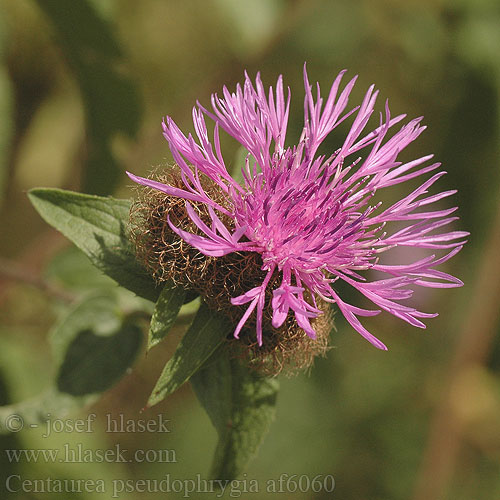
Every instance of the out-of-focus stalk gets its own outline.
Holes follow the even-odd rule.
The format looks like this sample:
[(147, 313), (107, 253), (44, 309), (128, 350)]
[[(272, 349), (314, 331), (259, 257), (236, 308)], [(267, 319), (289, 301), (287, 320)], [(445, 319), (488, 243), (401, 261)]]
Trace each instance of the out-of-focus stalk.
[(457, 387), (470, 371), (485, 364), (492, 346), (500, 318), (500, 261), (499, 257), (500, 241), (500, 203), (482, 254), (478, 260), (477, 280), (469, 294), (469, 308), (463, 321), (455, 351), (449, 367), (446, 385), (439, 405), (431, 422), (428, 443), (424, 453), (420, 472), (417, 479), (414, 500), (441, 500), (445, 498), (455, 467), (461, 446), (463, 427), (463, 422), (457, 409), (456, 401)]

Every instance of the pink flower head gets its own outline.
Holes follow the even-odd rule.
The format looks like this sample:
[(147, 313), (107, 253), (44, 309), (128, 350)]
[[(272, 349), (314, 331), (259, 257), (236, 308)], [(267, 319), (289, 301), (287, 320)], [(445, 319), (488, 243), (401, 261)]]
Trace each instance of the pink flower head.
[[(304, 103), (305, 125), (298, 144), (292, 147), (285, 146), (291, 92), (285, 97), (282, 76), (278, 78), (275, 90), (271, 87), (267, 95), (258, 74), (254, 85), (246, 73), (243, 88), (238, 84), (235, 94), (223, 87), (223, 96), (211, 95), (212, 111), (198, 104), (192, 112), (197, 139), (182, 132), (169, 116), (163, 121), (163, 130), (175, 160), (180, 168), (185, 190), (129, 174), (130, 178), (136, 182), (186, 200), (187, 212), (204, 236), (189, 233), (176, 227), (169, 221), (171, 229), (203, 254), (216, 257), (239, 251), (259, 252), (263, 261), (262, 270), (267, 272), (262, 284), (231, 300), (234, 305), (249, 304), (234, 332), (235, 338), (255, 309), (257, 341), (262, 344), (262, 319), (267, 287), (273, 273), (280, 272), (281, 285), (272, 292), (273, 327), (281, 327), (291, 309), (298, 324), (312, 339), (316, 336), (310, 320), (322, 313), (314, 301), (317, 297), (336, 304), (347, 320), (363, 337), (382, 350), (386, 346), (363, 327), (358, 317), (377, 315), (382, 309), (418, 327), (425, 328), (422, 318), (436, 317), (404, 304), (416, 286), (444, 288), (462, 286), (461, 280), (435, 269), (462, 249), (467, 232), (442, 229), (458, 218), (450, 216), (457, 208), (426, 210), (421, 209), (455, 193), (454, 190), (428, 195), (428, 190), (446, 172), (438, 171), (440, 163), (427, 164), (433, 155), (428, 155), (406, 163), (397, 160), (398, 154), (424, 131), (420, 118), (408, 121), (389, 136), (389, 130), (404, 120), (405, 114), (391, 118), (387, 102), (378, 128), (366, 134), (365, 129), (373, 111), (378, 92), (371, 85), (360, 106), (349, 109), (348, 102), (356, 77), (341, 89), (342, 72), (336, 77), (325, 102), (317, 83), (315, 99), (304, 67), (305, 99)], [(219, 136), (221, 128), (239, 142), (248, 152), (243, 170), (244, 184), (240, 185), (228, 173), (220, 147)], [(449, 250), (443, 257), (432, 255), (406, 264), (381, 264), (379, 254), (399, 246)], [(423, 176), (435, 172), (405, 197), (385, 208), (373, 200), (377, 190)], [(317, 155), (317, 149), (328, 135), (348, 117), (353, 121), (341, 146), (331, 156)], [(335, 282), (341, 279), (370, 300), (377, 308), (368, 310), (351, 305), (340, 298), (335, 289)], [(209, 197), (200, 182), (199, 171), (219, 186), (227, 199), (224, 207)], [(207, 206), (211, 219), (210, 227), (198, 217), (190, 201), (202, 202)], [(404, 222), (404, 228), (393, 231), (383, 229), (385, 225), (395, 221)], [(218, 213), (230, 217), (235, 224), (229, 230), (220, 220)], [(209, 137), (205, 121), (207, 117), (215, 122), (213, 138)], [(378, 271), (382, 279), (370, 279), (367, 270)], [(304, 300), (306, 289), (313, 300)]]

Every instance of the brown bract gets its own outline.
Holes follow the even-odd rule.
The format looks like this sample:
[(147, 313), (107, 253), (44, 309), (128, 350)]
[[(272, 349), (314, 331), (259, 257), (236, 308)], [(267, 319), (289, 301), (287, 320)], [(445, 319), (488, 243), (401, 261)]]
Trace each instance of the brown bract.
[[(203, 235), (187, 214), (184, 200), (150, 188), (137, 187), (137, 200), (133, 203), (130, 214), (131, 236), (136, 248), (137, 257), (158, 282), (171, 280), (178, 286), (199, 293), (209, 307), (222, 313), (236, 326), (245, 310), (245, 306), (233, 306), (229, 300), (261, 284), (266, 274), (262, 269), (262, 259), (258, 252), (234, 252), (222, 257), (206, 256), (179, 237), (169, 226), (167, 216), (176, 227), (194, 234)], [(298, 325), (293, 315), (289, 314), (283, 325), (277, 329), (272, 326), (272, 293), (281, 283), (280, 273), (276, 270), (267, 288), (266, 305), (263, 318), (263, 346), (258, 346), (255, 331), (255, 313), (249, 318), (238, 339), (228, 337), (228, 346), (235, 356), (247, 358), (251, 366), (266, 375), (275, 375), (283, 371), (288, 374), (309, 368), (317, 355), (324, 355), (328, 349), (328, 338), (333, 325), (331, 308), (321, 300), (316, 301), (324, 313), (310, 322), (317, 333), (316, 339), (311, 339)], [(149, 177), (161, 183), (185, 189), (177, 167), (169, 167), (153, 174)], [(202, 176), (202, 185), (209, 196), (222, 206), (230, 208), (229, 202), (220, 188), (207, 177)], [(202, 202), (190, 202), (197, 214), (208, 226), (211, 222), (207, 208)], [(234, 221), (221, 213), (220, 218), (230, 231), (234, 230)]]

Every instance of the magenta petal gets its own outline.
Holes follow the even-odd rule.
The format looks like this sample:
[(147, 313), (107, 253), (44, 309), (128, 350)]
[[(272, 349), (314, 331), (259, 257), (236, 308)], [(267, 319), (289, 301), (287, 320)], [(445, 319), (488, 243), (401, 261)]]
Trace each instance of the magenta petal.
[(130, 179), (139, 184), (158, 190), (167, 194), (175, 197), (179, 197), (195, 201), (204, 201), (200, 196), (193, 193), (188, 192), (184, 190), (166, 185), (159, 182), (144, 178), (136, 176), (130, 172), (126, 172)]
[(257, 304), (257, 298), (255, 298), (247, 309), (246, 311), (240, 320), (234, 332), (234, 337), (237, 338), (239, 337), (239, 334), (242, 328), (255, 308)]
[(261, 287), (256, 287), (244, 293), (244, 294), (237, 297), (231, 298), (231, 303), (234, 305), (241, 305), (246, 303), (252, 300), (261, 293)]
[(206, 255), (210, 256), (219, 257), (237, 250), (233, 245), (215, 241), (189, 233), (178, 228), (177, 228), (168, 220), (169, 225), (172, 230), (187, 242), (199, 250)]
[(311, 339), (316, 339), (316, 333), (314, 329), (312, 327), (310, 323), (308, 318), (304, 315), (297, 312), (295, 312), (295, 316), (297, 323), (306, 333)]

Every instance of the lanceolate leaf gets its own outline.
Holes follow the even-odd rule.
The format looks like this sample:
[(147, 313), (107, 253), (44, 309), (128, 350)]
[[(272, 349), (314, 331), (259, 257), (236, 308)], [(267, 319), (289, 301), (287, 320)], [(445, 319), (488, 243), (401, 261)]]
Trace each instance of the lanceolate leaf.
[(152, 406), (158, 403), (191, 378), (224, 340), (233, 328), (224, 316), (209, 309), (206, 305), (202, 303), (195, 317), (172, 357), (167, 363), (148, 401), (148, 406)]
[(163, 339), (170, 329), (174, 322), (185, 299), (185, 291), (173, 287), (165, 286), (161, 293), (154, 310), (151, 321), (148, 337), (148, 350), (155, 346)]
[(82, 194), (58, 189), (38, 188), (31, 190), (28, 194), (30, 200), (43, 219), (62, 233), (87, 255), (94, 265), (121, 285), (142, 297), (155, 302), (160, 294), (161, 289), (136, 260), (133, 247), (128, 237), (127, 229), (130, 205), (130, 201), (126, 200)]
[(275, 405), (279, 386), (277, 379), (264, 377), (249, 368), (246, 362), (231, 358), (226, 349), (220, 348), (191, 379), (196, 395), (207, 412), (219, 436), (219, 440), (214, 456), (211, 474), (213, 478), (230, 481), (242, 473), (250, 459), (254, 457), (275, 416)]

